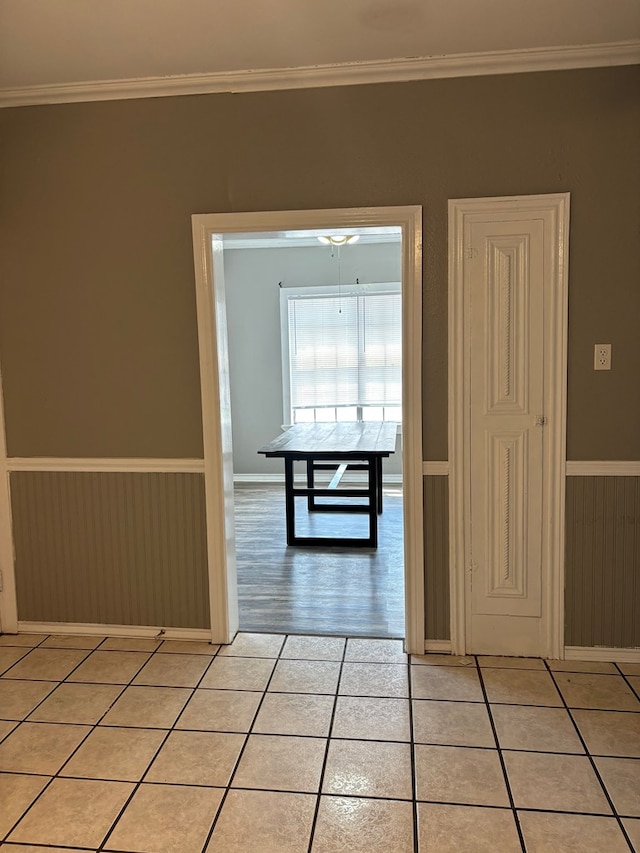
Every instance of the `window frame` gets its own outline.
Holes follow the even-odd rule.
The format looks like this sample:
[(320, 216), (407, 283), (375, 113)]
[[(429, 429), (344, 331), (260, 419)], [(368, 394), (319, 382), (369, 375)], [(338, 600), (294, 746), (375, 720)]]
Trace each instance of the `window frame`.
[(398, 294), (402, 297), (402, 281), (392, 281), (390, 282), (372, 282), (344, 285), (306, 285), (300, 284), (286, 285), (280, 284), (280, 319), (283, 416), (282, 428), (286, 429), (293, 425), (291, 403), (291, 388), (288, 301), (291, 296), (340, 296), (344, 297), (363, 296), (370, 294)]

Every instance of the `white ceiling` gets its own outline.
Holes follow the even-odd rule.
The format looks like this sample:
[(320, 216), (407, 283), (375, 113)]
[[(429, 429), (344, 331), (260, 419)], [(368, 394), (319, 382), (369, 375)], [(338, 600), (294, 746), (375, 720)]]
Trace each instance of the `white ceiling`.
[[(461, 73), (491, 73), (496, 70), (532, 70), (527, 66), (502, 68), (507, 54), (511, 64), (518, 54), (535, 68), (640, 63), (640, 0), (0, 0), (0, 104), (141, 96), (140, 83), (157, 88), (151, 94), (325, 85), (329, 82), (368, 82), (386, 72), (388, 79), (414, 79), (427, 76), (457, 76)], [(484, 58), (488, 71), (477, 71)]]
[(318, 240), (319, 236), (358, 235), (358, 245), (373, 243), (386, 243), (399, 244), (401, 240), (401, 228), (392, 226), (388, 227), (376, 226), (378, 227), (358, 227), (344, 228), (338, 227), (330, 230), (322, 229), (270, 232), (228, 233), (223, 235), (224, 249), (240, 249), (296, 247), (307, 247), (322, 248), (331, 252), (331, 248), (324, 245)]

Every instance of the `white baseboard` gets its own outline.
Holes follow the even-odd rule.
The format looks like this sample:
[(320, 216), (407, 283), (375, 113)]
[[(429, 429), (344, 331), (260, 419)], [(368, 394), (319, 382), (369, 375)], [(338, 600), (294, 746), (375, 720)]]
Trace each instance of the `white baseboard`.
[(179, 628), (155, 626), (140, 626), (82, 623), (42, 622), (18, 621), (18, 633), (49, 634), (60, 635), (116, 637), (182, 640), (200, 641), (209, 642), (211, 638), (211, 631), (207, 629)]
[[(564, 651), (564, 659), (569, 660), (598, 661), (626, 663), (640, 663), (640, 648), (581, 647), (567, 646)], [(451, 642), (447, 640), (424, 640), (425, 652), (451, 653)]]
[(259, 485), (280, 484), (284, 484), (284, 474), (234, 474), (233, 480), (235, 485), (252, 484)]
[(425, 652), (451, 653), (451, 640), (429, 640), (425, 639), (424, 644)]
[(567, 646), (564, 651), (564, 659), (569, 660), (600, 661), (626, 663), (640, 663), (640, 648), (621, 648), (599, 647), (581, 647)]

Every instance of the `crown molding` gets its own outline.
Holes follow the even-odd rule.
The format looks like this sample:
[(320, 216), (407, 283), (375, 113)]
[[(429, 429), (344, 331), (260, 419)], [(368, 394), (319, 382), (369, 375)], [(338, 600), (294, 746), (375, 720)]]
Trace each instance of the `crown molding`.
[(416, 81), (429, 79), (504, 74), (640, 64), (640, 39), (615, 43), (433, 56), (288, 68), (127, 79), (0, 89), (0, 107), (5, 107), (219, 93), (233, 93)]

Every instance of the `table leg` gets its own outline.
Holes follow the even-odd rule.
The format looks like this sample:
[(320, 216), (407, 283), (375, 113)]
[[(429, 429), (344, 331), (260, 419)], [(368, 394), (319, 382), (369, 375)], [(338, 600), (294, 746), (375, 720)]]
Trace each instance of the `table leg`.
[(286, 540), (288, 545), (294, 544), (295, 540), (295, 498), (293, 492), (294, 483), (293, 460), (289, 457), (284, 457), (285, 471), (285, 499), (286, 521)]
[(378, 485), (377, 506), (377, 510), (378, 514), (381, 514), (383, 510), (383, 490), (382, 467), (382, 457), (378, 456), (376, 459), (376, 464)]
[(378, 499), (378, 492), (379, 488), (378, 481), (378, 464), (375, 458), (368, 459), (368, 482), (369, 520), (369, 546), (377, 549)]
[[(306, 466), (307, 464), (307, 488), (312, 489), (314, 486), (314, 463), (313, 459), (307, 459)], [(309, 513), (315, 509), (315, 504), (314, 495), (310, 494), (307, 497), (307, 505)]]

